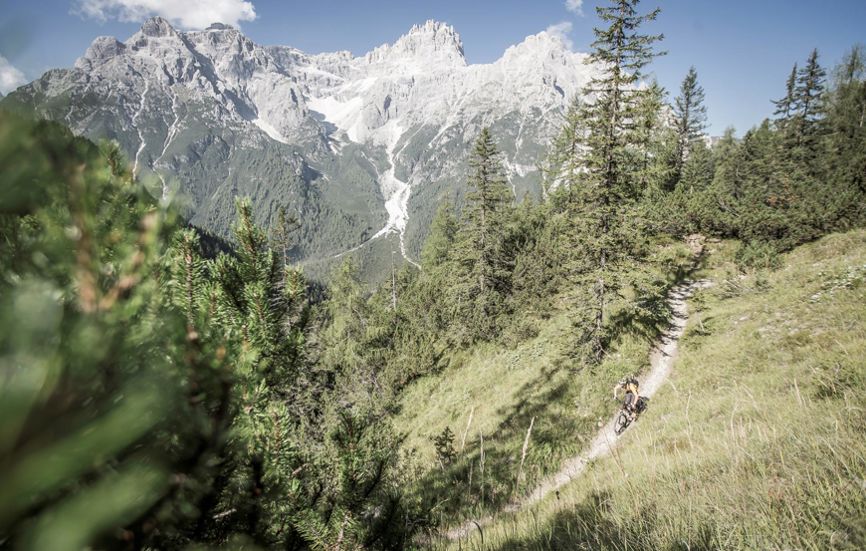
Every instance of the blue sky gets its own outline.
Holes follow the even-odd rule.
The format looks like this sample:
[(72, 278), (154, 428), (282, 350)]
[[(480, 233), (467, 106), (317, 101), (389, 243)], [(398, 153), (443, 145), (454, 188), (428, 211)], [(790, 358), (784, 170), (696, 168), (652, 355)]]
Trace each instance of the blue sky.
[[(482, 63), (496, 60), (508, 46), (553, 25), (566, 22), (572, 26), (568, 35), (577, 51), (587, 51), (592, 39), (592, 27), (598, 24), (594, 9), (602, 0), (280, 0), (2, 0), (0, 15), (0, 90), (6, 91), (11, 83), (34, 79), (51, 67), (69, 67), (97, 35), (111, 34), (123, 40), (138, 29), (138, 22), (155, 11), (172, 19), (180, 27), (195, 27), (215, 17), (238, 24), (249, 37), (261, 44), (287, 44), (312, 53), (347, 49), (359, 55), (382, 43), (392, 41), (416, 24), (432, 18), (453, 24), (462, 37), (469, 63)], [(669, 52), (649, 68), (673, 96), (690, 65), (696, 65), (706, 96), (712, 135), (721, 134), (726, 126), (735, 126), (740, 134), (772, 112), (771, 99), (782, 95), (785, 79), (793, 63), (805, 59), (811, 49), (818, 47), (823, 64), (833, 66), (853, 44), (866, 42), (866, 0), (724, 0), (643, 0), (641, 8), (662, 7), (662, 15), (650, 30), (666, 34), (662, 47)]]

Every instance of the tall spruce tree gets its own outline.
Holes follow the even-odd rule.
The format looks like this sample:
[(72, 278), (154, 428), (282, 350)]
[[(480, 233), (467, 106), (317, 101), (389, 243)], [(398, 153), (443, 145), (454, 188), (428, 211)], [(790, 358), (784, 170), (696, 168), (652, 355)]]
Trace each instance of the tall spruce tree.
[(644, 193), (653, 193), (667, 188), (672, 176), (671, 160), (676, 151), (675, 133), (665, 122), (664, 112), (667, 92), (655, 79), (642, 93), (635, 112), (635, 125), (632, 141), (637, 151), (637, 165), (636, 183), (638, 190)]
[(609, 6), (596, 8), (599, 19), (609, 26), (594, 29), (595, 39), (590, 59), (605, 70), (590, 81), (584, 93), (595, 100), (584, 107), (583, 116), (588, 132), (586, 143), (585, 180), (576, 192), (574, 224), (579, 225), (583, 251), (587, 258), (587, 268), (582, 275), (583, 282), (593, 285), (591, 329), (585, 335), (596, 361), (602, 360), (606, 344), (605, 318), (609, 301), (618, 294), (623, 284), (624, 268), (636, 255), (642, 239), (640, 230), (634, 226), (628, 210), (636, 197), (634, 150), (633, 143), (636, 112), (643, 92), (636, 87), (643, 69), (657, 55), (652, 46), (663, 36), (640, 34), (640, 26), (657, 19), (659, 8), (642, 15), (636, 10), (640, 0), (613, 0)]
[(673, 107), (677, 136), (674, 172), (674, 184), (678, 183), (682, 177), (683, 167), (694, 144), (702, 138), (706, 125), (707, 116), (704, 102), (705, 96), (703, 88), (698, 84), (696, 68), (691, 66), (681, 85), (680, 94), (676, 99)]
[(849, 52), (836, 72), (834, 80), (834, 88), (828, 96), (829, 100), (826, 105), (827, 148), (825, 152), (823, 180), (831, 182), (832, 187), (825, 203), (831, 205), (845, 204), (834, 209), (843, 228), (863, 222), (866, 218), (866, 155), (866, 46), (857, 46)]
[(503, 291), (503, 262), (500, 239), (502, 226), (504, 222), (503, 213), (506, 207), (512, 203), (513, 197), (507, 186), (500, 154), (488, 128), (484, 128), (476, 141), (470, 161), (470, 175), (467, 183), (471, 191), (467, 196), (468, 202), (466, 215), (467, 231), (477, 256), (473, 272), (477, 280), (479, 290), (483, 293), (493, 290)]
[(795, 63), (787, 80), (785, 96), (778, 100), (771, 100), (775, 107), (774, 115), (776, 128), (781, 132), (781, 138), (778, 142), (780, 149), (778, 153), (780, 159), (786, 159), (791, 160), (797, 145), (797, 141), (799, 101), (797, 90), (798, 64)]
[(467, 284), (462, 288), (460, 302), (470, 308), (464, 318), (468, 328), (476, 328), (475, 337), (487, 338), (492, 336), (494, 318), (508, 289), (509, 267), (503, 244), (503, 237), (506, 215), (513, 202), (513, 196), (507, 185), (500, 154), (488, 128), (484, 128), (476, 140), (469, 162), (470, 170), (467, 185), (470, 190), (468, 194), (463, 226), (459, 240), (457, 260), (465, 272)]
[(544, 190), (547, 195), (559, 186), (565, 186), (568, 190), (576, 189), (578, 177), (582, 171), (583, 164), (582, 153), (586, 139), (586, 129), (583, 114), (583, 105), (579, 96), (575, 96), (571, 102), (567, 110), (559, 132), (553, 142), (549, 153), (542, 167), (542, 172), (544, 179)]
[(773, 114), (777, 116), (777, 121), (783, 124), (789, 120), (797, 109), (797, 94), (796, 90), (798, 71), (798, 64), (795, 63), (789, 76), (786, 82), (786, 93), (784, 97), (778, 100), (772, 101), (776, 108)]
[(818, 62), (818, 52), (815, 48), (811, 53), (805, 66), (798, 72), (796, 87), (797, 115), (796, 134), (797, 144), (808, 148), (814, 146), (817, 129), (823, 112), (823, 96), (825, 89), (826, 72)]

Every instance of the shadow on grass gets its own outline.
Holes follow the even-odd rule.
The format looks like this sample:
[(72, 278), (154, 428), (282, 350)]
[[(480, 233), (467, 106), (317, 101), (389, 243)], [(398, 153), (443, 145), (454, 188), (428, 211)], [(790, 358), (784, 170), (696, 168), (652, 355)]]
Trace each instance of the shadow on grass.
[[(613, 520), (609, 505), (610, 495), (595, 493), (573, 508), (559, 511), (546, 523), (534, 526), (525, 534), (508, 538), (503, 543), (484, 547), (486, 549), (499, 551), (562, 550), (627, 550), (707, 551), (720, 548), (711, 526), (698, 527), (692, 536), (661, 537), (658, 530), (659, 521), (652, 507), (644, 508), (636, 518), (631, 518), (626, 525)], [(674, 543), (665, 543), (663, 539), (672, 539)]]
[[(435, 514), (445, 521), (462, 520), (480, 513), (498, 509), (534, 482), (537, 477), (544, 474), (528, 460), (523, 472), (524, 476), (519, 483), (521, 447), (531, 421), (535, 418), (531, 438), (531, 452), (535, 453), (543, 448), (549, 456), (544, 462), (550, 468), (556, 468), (562, 458), (573, 452), (579, 434), (593, 431), (589, 421), (577, 421), (568, 415), (550, 416), (551, 403), (563, 402), (573, 381), (562, 375), (561, 370), (552, 367), (543, 371), (539, 377), (523, 385), (517, 393), (521, 399), (507, 410), (501, 409), (498, 413), (504, 418), (495, 431), (484, 435), (484, 470), (481, 472), (481, 442), (478, 434), (473, 432), (467, 440), (465, 449), (452, 464), (426, 473), (416, 485), (417, 497), (436, 510)], [(561, 381), (551, 384), (551, 379), (561, 377)]]

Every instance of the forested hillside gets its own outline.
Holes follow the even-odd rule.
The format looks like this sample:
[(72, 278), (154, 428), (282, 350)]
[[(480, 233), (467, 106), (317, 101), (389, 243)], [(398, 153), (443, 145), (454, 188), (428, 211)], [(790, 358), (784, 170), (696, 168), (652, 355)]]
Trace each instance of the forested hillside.
[[(692, 67), (676, 92), (644, 80), (663, 38), (645, 31), (662, 13), (639, 10), (637, 0), (614, 0), (600, 10), (591, 60), (603, 67), (571, 107), (542, 160), (544, 198), (515, 200), (494, 130), (481, 129), (469, 154), (463, 207), (442, 201), (417, 266), (392, 264), (370, 290), (351, 261), (338, 267), (323, 286), (309, 282), (290, 254), (303, 222), (281, 209), (269, 228), (256, 226), (250, 198), (237, 197), (231, 239), (224, 245), (187, 224), (171, 201), (151, 196), (113, 143), (94, 144), (56, 123), (30, 121), (0, 110), (0, 367), (0, 548), (21, 549), (405, 549), (440, 545), (447, 528), (512, 503), (581, 449), (615, 408), (608, 391), (623, 376), (643, 370), (653, 345), (670, 324), (670, 288), (701, 272), (715, 280), (697, 325), (689, 325), (682, 383), (696, 392), (723, 387), (765, 389), (765, 398), (720, 392), (692, 404), (667, 386), (649, 416), (664, 415), (636, 428), (625, 444), (646, 454), (603, 466), (567, 490), (569, 511), (546, 502), (548, 536), (520, 515), (495, 535), (494, 548), (656, 548), (668, 546), (750, 548), (754, 540), (722, 536), (746, 510), (755, 523), (805, 525), (788, 536), (767, 530), (769, 546), (823, 547), (828, 540), (862, 548), (862, 503), (845, 506), (819, 488), (831, 480), (840, 494), (862, 470), (850, 446), (862, 424), (854, 398), (863, 388), (855, 336), (862, 334), (862, 229), (789, 253), (799, 246), (866, 222), (866, 75), (863, 48), (855, 48), (831, 71), (814, 51), (781, 83), (776, 115), (737, 138), (733, 130), (709, 148), (700, 72)], [(772, 355), (740, 322), (794, 352), (753, 364), (736, 349), (748, 334), (750, 353)], [(721, 459), (718, 437), (737, 438), (753, 420), (762, 438)], [(751, 501), (758, 477), (777, 501)], [(721, 483), (740, 484), (734, 497), (718, 500)], [(655, 495), (650, 477), (662, 476), (666, 493)], [(783, 313), (786, 334), (773, 327), (773, 311)], [(801, 442), (794, 426), (808, 427), (815, 439)], [(807, 337), (811, 330), (832, 332), (837, 341)], [(749, 321), (749, 304), (762, 311), (760, 321)], [(770, 452), (783, 439), (779, 464)], [(795, 490), (790, 473), (806, 473)]]

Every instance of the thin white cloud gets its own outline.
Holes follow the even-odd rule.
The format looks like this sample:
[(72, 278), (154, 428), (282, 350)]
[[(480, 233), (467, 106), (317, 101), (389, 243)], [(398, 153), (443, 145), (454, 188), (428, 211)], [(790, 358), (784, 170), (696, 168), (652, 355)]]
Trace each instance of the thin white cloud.
[(577, 15), (584, 16), (582, 8), (583, 4), (583, 0), (565, 0), (565, 6), (567, 10)]
[(124, 22), (140, 22), (150, 17), (157, 16), (163, 17), (175, 25), (185, 29), (202, 29), (215, 22), (238, 26), (241, 21), (253, 21), (256, 17), (255, 9), (252, 2), (243, 0), (75, 0), (73, 11), (84, 17), (104, 21), (112, 19)]
[(6, 58), (0, 55), (0, 93), (6, 94), (24, 84), (27, 82), (23, 73), (11, 64), (9, 62)]
[(546, 30), (547, 33), (561, 40), (569, 50), (573, 50), (573, 42), (569, 36), (573, 28), (573, 24), (568, 21), (563, 21), (549, 26)]

